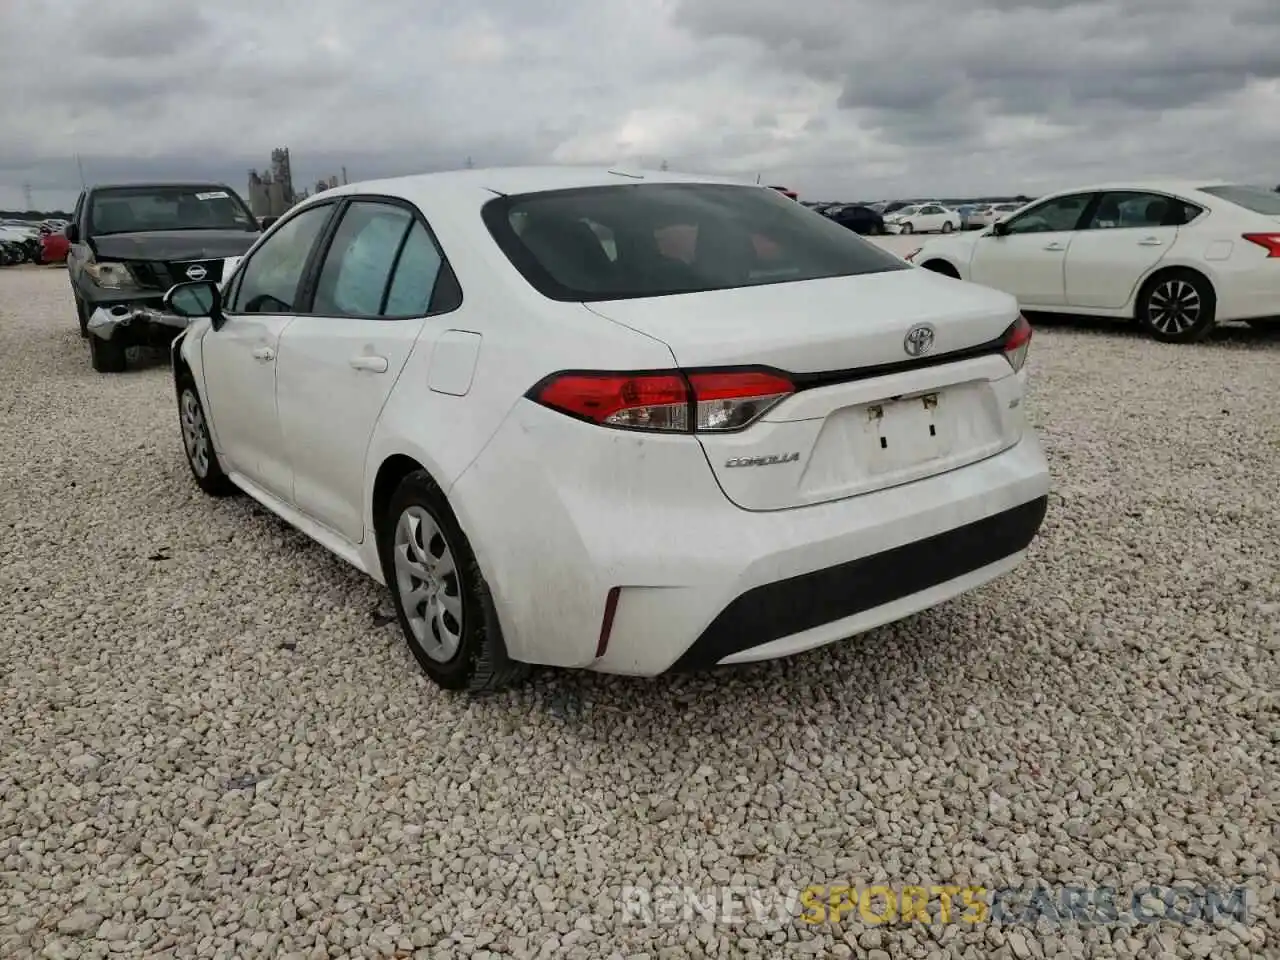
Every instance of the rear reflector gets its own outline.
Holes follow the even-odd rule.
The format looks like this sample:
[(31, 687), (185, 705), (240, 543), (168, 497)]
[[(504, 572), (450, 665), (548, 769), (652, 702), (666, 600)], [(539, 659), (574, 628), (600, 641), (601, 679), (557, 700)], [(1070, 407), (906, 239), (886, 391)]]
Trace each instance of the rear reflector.
[(1025, 317), (1020, 314), (1017, 320), (1006, 331), (1004, 335), (1003, 353), (1015, 372), (1021, 370), (1026, 361), (1032, 336), (1032, 329)]
[(709, 372), (664, 371), (648, 373), (576, 372), (553, 375), (531, 389), (526, 396), (539, 404), (576, 418), (609, 427), (673, 433), (724, 432), (742, 429), (760, 418), (768, 410), (795, 391), (792, 381), (779, 374), (756, 370), (725, 370)]
[(1280, 258), (1280, 233), (1252, 233), (1243, 235), (1243, 239), (1254, 243), (1267, 249), (1269, 258)]

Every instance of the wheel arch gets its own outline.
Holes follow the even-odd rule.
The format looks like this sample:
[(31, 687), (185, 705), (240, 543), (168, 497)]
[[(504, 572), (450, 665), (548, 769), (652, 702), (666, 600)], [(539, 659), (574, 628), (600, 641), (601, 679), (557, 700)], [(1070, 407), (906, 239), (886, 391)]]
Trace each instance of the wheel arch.
[(1213, 278), (1204, 270), (1195, 264), (1162, 261), (1135, 285), (1128, 311), (1129, 316), (1135, 320), (1140, 320), (1139, 309), (1146, 295), (1152, 286), (1168, 275), (1176, 273), (1191, 273), (1196, 275), (1206, 283), (1215, 300), (1217, 299), (1217, 289)]
[(957, 279), (961, 279), (961, 275), (957, 266), (948, 259), (944, 257), (936, 255), (931, 255), (921, 263), (920, 267), (931, 271)]

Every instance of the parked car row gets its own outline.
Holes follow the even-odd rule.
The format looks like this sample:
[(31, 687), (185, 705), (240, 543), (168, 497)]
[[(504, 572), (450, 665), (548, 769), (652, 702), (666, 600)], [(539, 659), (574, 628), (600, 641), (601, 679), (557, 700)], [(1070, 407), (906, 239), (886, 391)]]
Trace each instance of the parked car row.
[(41, 262), (41, 240), (39, 230), (34, 226), (21, 221), (0, 221), (0, 266), (9, 266), (26, 263)]
[(997, 205), (989, 211), (995, 222), (973, 234), (929, 240), (905, 258), (928, 270), (1014, 294), (1024, 311), (1136, 319), (1156, 340), (1183, 344), (1204, 338), (1220, 321), (1245, 321), (1257, 327), (1272, 327), (1280, 316), (1280, 196), (1263, 188), (1221, 182), (1183, 181), (1116, 183), (1059, 192), (1008, 211)]

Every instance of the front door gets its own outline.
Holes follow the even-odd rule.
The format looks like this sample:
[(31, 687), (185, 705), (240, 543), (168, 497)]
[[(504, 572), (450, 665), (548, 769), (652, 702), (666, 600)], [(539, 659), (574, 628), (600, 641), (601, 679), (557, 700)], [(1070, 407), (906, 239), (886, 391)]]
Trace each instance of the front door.
[(970, 266), (970, 280), (1014, 295), (1024, 307), (1060, 307), (1066, 303), (1065, 270), (1067, 253), (1090, 198), (1087, 193), (1050, 199), (1008, 221), (1003, 234), (985, 233), (977, 238)]
[(292, 500), (292, 473), (285, 452), (276, 403), (277, 361), (283, 332), (296, 320), (295, 304), (307, 263), (335, 204), (329, 203), (302, 209), (253, 252), (234, 281), (225, 310), (225, 323), (217, 330), (210, 329), (201, 340), (206, 400), (216, 445), (232, 470), (272, 495), (288, 503)]
[(278, 403), (285, 448), (292, 466), (295, 503), (301, 511), (354, 544), (364, 537), (365, 460), (380, 415), (394, 385), (426, 325), (443, 259), (425, 223), (406, 205), (380, 200), (357, 200), (346, 207), (320, 269), (308, 313), (289, 326), (282, 337), (278, 373)]

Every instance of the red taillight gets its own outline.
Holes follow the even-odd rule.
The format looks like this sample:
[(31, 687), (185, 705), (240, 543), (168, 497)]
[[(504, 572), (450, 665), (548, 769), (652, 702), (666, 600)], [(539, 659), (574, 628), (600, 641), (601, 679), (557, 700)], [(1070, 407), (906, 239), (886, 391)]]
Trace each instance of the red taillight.
[(1019, 315), (1018, 319), (1008, 328), (1004, 335), (1003, 353), (1015, 372), (1020, 370), (1025, 364), (1032, 336), (1032, 327), (1023, 315)]
[(1280, 233), (1252, 233), (1243, 235), (1244, 239), (1263, 247), (1267, 250), (1269, 258), (1280, 258)]
[(606, 426), (665, 432), (731, 431), (745, 427), (795, 390), (790, 380), (779, 374), (752, 370), (685, 373), (670, 371), (647, 373), (574, 372), (552, 376), (531, 390), (528, 396), (540, 404), (577, 418)]

